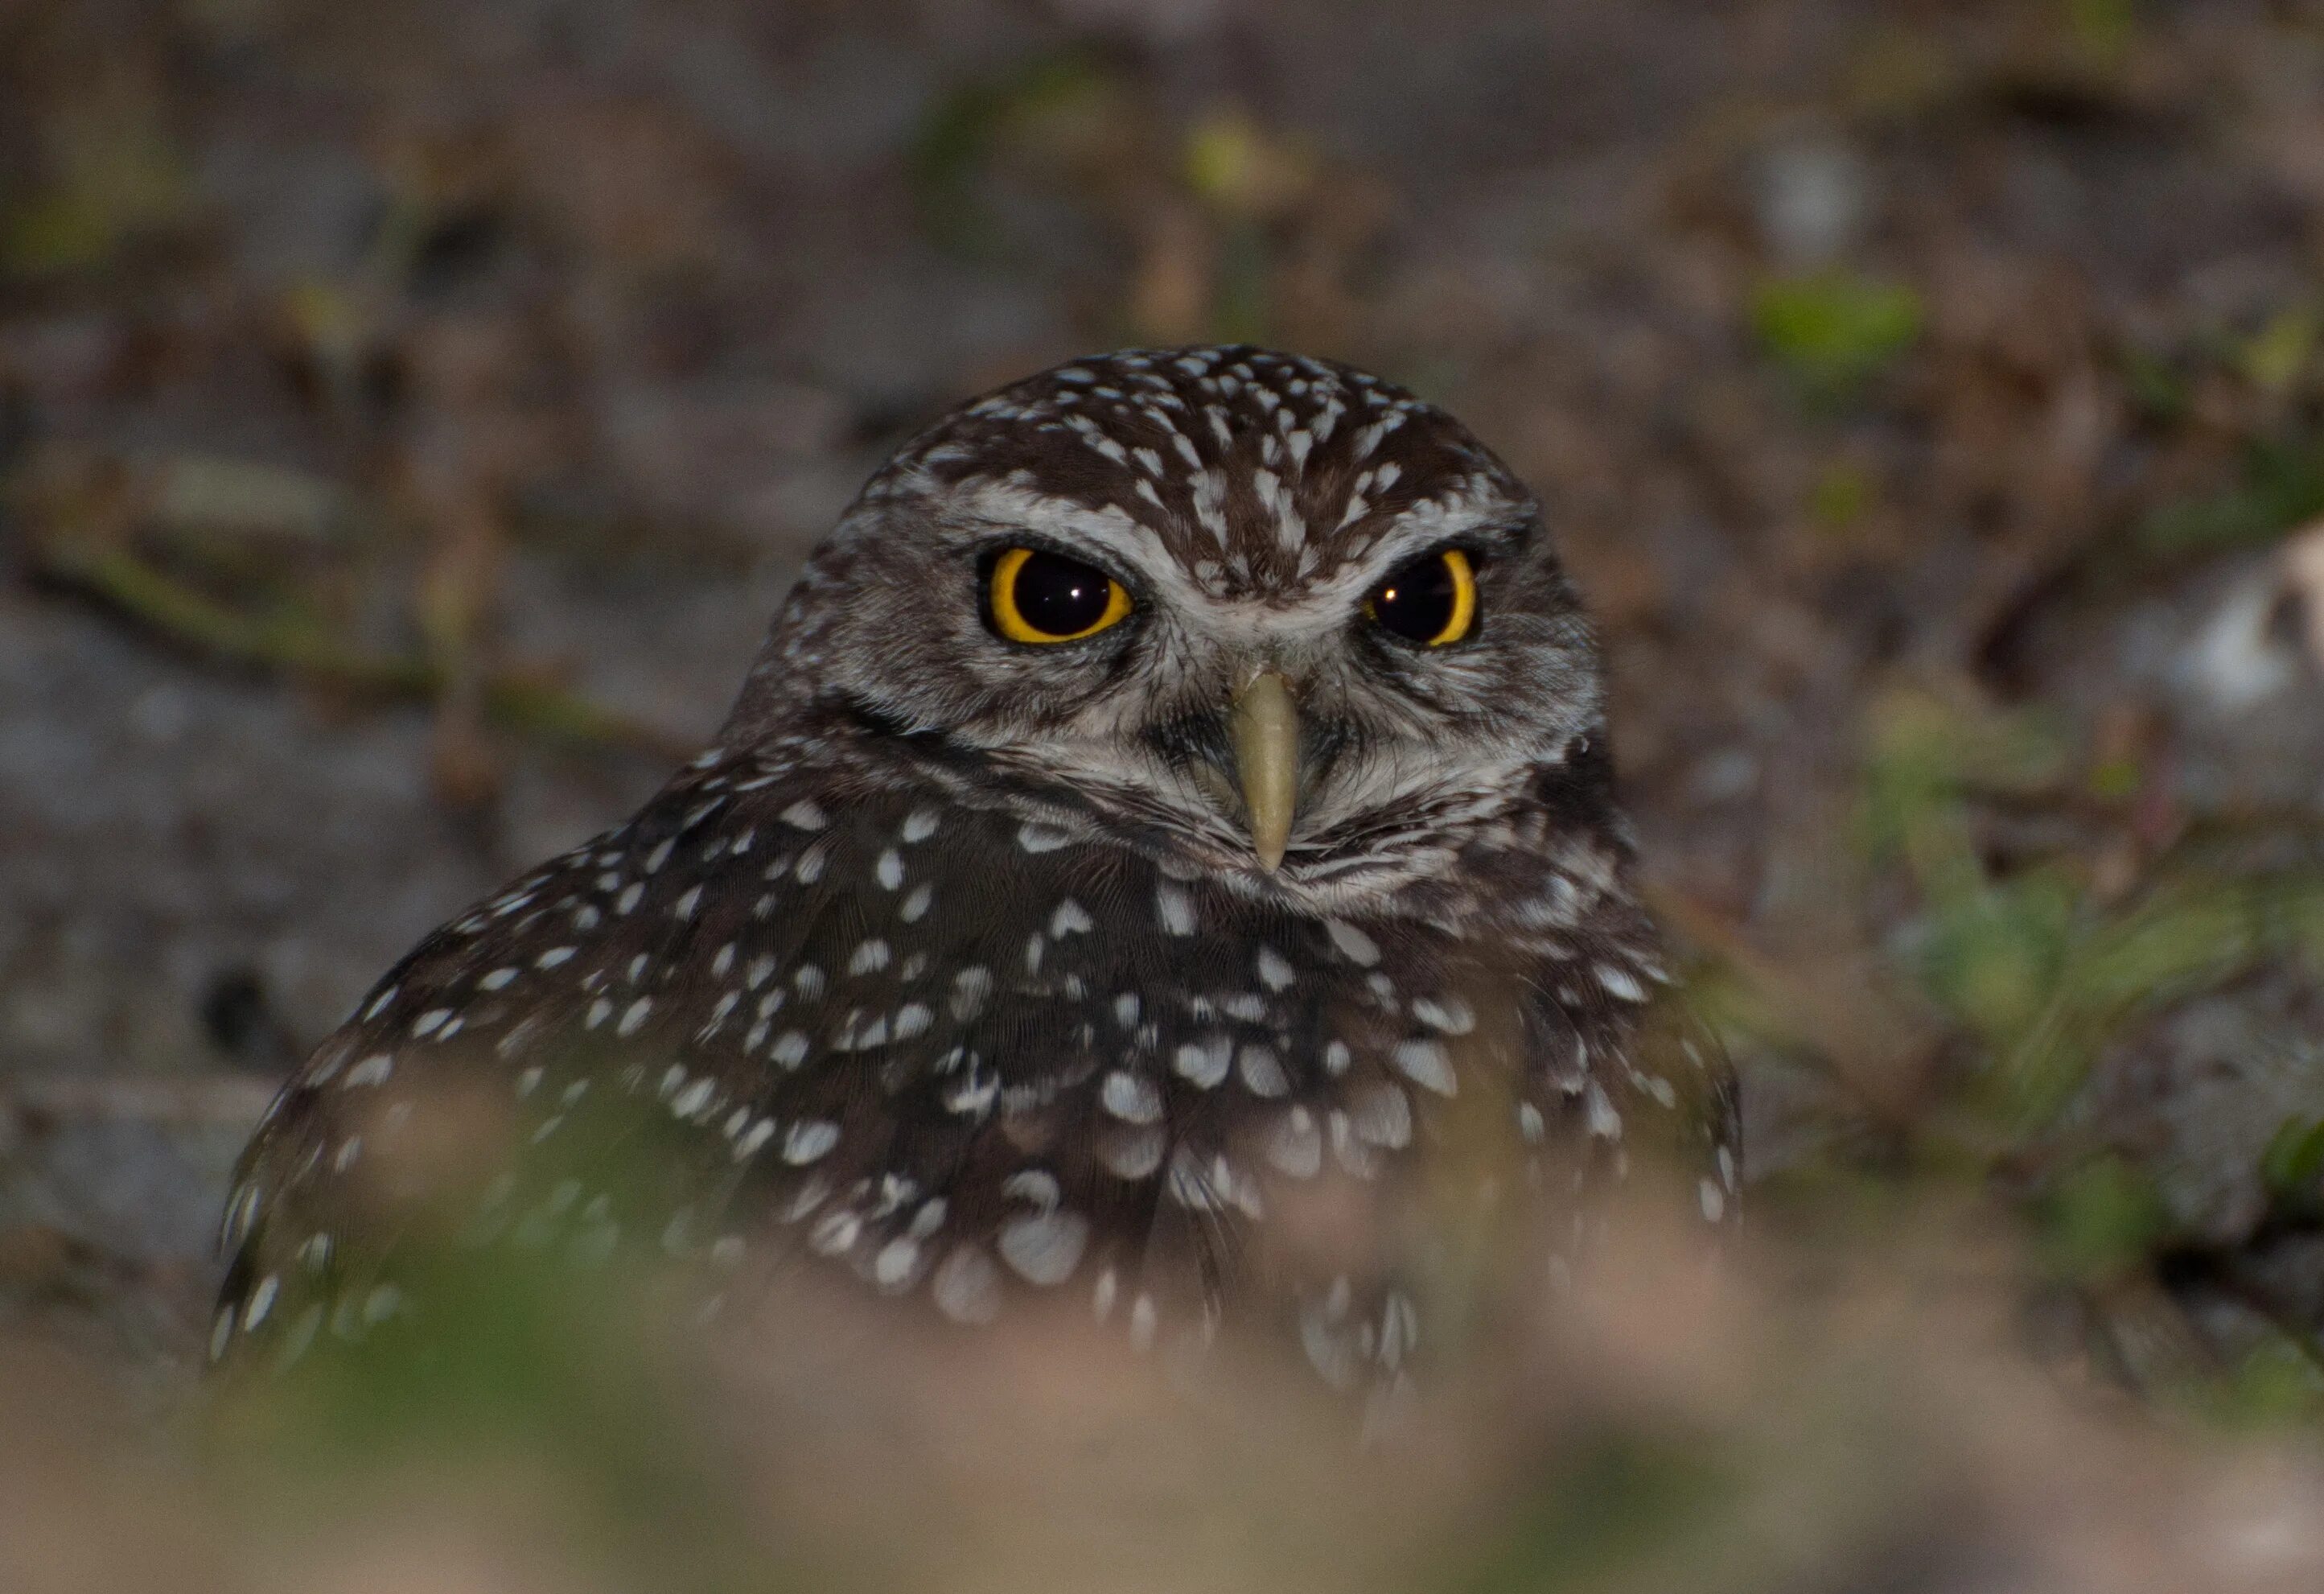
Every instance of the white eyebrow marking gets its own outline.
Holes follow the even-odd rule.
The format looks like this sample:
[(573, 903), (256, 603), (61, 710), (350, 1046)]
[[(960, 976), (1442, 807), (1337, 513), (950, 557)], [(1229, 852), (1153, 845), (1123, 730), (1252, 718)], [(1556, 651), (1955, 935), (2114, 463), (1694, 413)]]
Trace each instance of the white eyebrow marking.
[[(1498, 490), (1492, 478), (1480, 471), (1450, 483), (1443, 492), (1402, 510), (1360, 557), (1345, 561), (1325, 580), (1309, 586), (1291, 601), (1256, 599), (1222, 601), (1203, 587), (1158, 532), (1118, 505), (1087, 506), (1010, 481), (974, 479), (956, 489), (954, 501), (964, 516), (995, 533), (1028, 531), (1098, 552), (1138, 577), (1182, 619), (1197, 618), (1209, 631), (1247, 637), (1257, 630), (1292, 639), (1342, 626), (1367, 592), (1395, 568), (1423, 551), (1516, 520), (1527, 506)], [(1223, 475), (1208, 469), (1195, 481), (1194, 502), (1199, 524), (1224, 543)], [(1280, 509), (1288, 524), (1291, 511), (1286, 492)]]
[(1114, 505), (1093, 509), (1014, 484), (987, 480), (964, 485), (960, 495), (962, 509), (995, 531), (1029, 531), (1066, 542), (1077, 542), (1111, 556), (1114, 561), (1141, 576), (1148, 585), (1181, 612), (1213, 600), (1194, 582), (1157, 532)]

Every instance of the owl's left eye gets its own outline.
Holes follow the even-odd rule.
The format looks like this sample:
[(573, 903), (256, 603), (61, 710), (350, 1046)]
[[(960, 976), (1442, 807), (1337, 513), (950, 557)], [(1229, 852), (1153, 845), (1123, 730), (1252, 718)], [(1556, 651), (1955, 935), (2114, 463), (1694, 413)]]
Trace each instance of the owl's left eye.
[(1010, 641), (1028, 644), (1055, 644), (1079, 640), (1103, 631), (1128, 616), (1132, 607), (1127, 591), (1109, 575), (1091, 565), (1044, 550), (1019, 547), (1008, 550), (993, 562), (988, 580), (988, 608), (994, 628)]
[(1363, 607), (1366, 616), (1387, 631), (1406, 641), (1430, 648), (1462, 641), (1474, 626), (1477, 605), (1475, 573), (1470, 558), (1459, 549), (1443, 549), (1414, 561), (1398, 569), (1368, 596)]

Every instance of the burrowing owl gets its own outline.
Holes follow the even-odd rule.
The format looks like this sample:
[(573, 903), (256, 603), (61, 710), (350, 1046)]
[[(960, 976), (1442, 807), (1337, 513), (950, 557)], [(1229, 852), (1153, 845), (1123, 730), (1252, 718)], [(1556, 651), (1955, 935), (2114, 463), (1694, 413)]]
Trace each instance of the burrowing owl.
[[(1651, 1141), (1680, 1154), (1690, 1200), (1716, 1221), (1736, 1188), (1730, 1089), (1694, 1047), (1642, 1047), (1637, 1017), (1664, 975), (1614, 798), (1595, 645), (1534, 498), (1465, 427), (1398, 387), (1335, 364), (1235, 347), (1131, 352), (1067, 365), (964, 406), (912, 441), (878, 473), (805, 569), (718, 739), (627, 823), (532, 872), (430, 936), (371, 991), (284, 1090), (249, 1149), (224, 1223), (230, 1264), (213, 1349), (296, 1359), (319, 1334), (359, 1337), (428, 1311), (407, 1263), (418, 1237), (605, 1256), (628, 1246), (760, 1261), (777, 1277), (837, 1272), (964, 1324), (1067, 1300), (1139, 1347), (1240, 1317), (1282, 1326), (1335, 1385), (1396, 1377), (1422, 1327), (1406, 1281), (1460, 1206), (1419, 1194), (1449, 1163), (1501, 1206), (1521, 1197), (1563, 1217)], [(1377, 1243), (1325, 1255), (1278, 1237), (1319, 1200), (1379, 1218)]]

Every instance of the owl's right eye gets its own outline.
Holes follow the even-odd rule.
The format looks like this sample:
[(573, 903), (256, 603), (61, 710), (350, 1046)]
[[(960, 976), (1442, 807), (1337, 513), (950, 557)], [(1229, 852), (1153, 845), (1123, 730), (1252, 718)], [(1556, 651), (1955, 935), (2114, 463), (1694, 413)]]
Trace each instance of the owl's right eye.
[(1402, 566), (1366, 598), (1362, 612), (1378, 626), (1406, 642), (1432, 648), (1460, 642), (1471, 634), (1476, 618), (1477, 597), (1474, 568), (1469, 556), (1459, 549), (1443, 549)]
[(1019, 547), (1009, 549), (993, 561), (986, 588), (991, 623), (1002, 636), (1013, 642), (1041, 644), (1077, 641), (1107, 629), (1129, 615), (1132, 607), (1127, 590), (1102, 570), (1045, 550)]

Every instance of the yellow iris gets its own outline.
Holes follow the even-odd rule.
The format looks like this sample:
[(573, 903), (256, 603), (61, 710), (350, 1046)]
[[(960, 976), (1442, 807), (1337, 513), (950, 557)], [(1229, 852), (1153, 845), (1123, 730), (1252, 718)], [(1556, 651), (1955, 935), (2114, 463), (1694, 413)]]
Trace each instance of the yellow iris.
[(1466, 554), (1458, 550), (1447, 550), (1442, 557), (1452, 580), (1453, 610), (1443, 629), (1429, 640), (1429, 646), (1443, 645), (1460, 641), (1467, 635), (1473, 623), (1476, 610), (1476, 587), (1473, 569)]
[(989, 584), (989, 601), (994, 625), (1003, 636), (1015, 643), (1047, 644), (1081, 640), (1111, 627), (1130, 613), (1130, 594), (1117, 581), (1093, 567), (1041, 550), (1019, 547), (1008, 550), (994, 563)]

